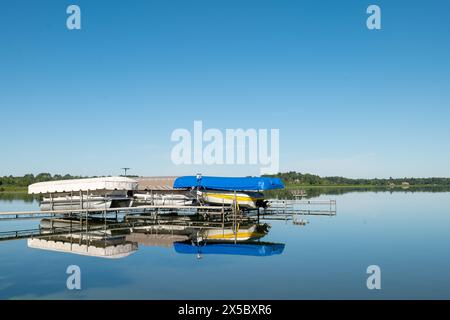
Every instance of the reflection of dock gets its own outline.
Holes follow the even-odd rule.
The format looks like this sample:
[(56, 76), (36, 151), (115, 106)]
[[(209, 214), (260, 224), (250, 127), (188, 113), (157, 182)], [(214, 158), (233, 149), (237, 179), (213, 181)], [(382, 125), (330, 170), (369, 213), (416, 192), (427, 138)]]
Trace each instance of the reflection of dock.
[[(40, 211), (0, 212), (0, 220), (42, 219), (40, 227), (35, 229), (4, 231), (0, 232), (0, 241), (36, 237), (48, 239), (53, 236), (59, 236), (81, 234), (90, 237), (112, 237), (118, 235), (133, 234), (134, 231), (150, 234), (157, 233), (170, 233), (174, 235), (182, 235), (198, 239), (241, 241), (263, 237), (267, 230), (256, 229), (252, 226), (259, 225), (260, 221), (273, 220), (289, 220), (296, 225), (306, 225), (308, 222), (299, 217), (307, 215), (336, 216), (336, 200), (270, 200), (268, 208), (253, 210), (241, 210), (236, 206), (212, 206), (208, 205), (198, 206), (160, 206), (156, 205), (122, 208), (87, 209)], [(146, 240), (164, 243), (166, 239), (148, 239)], [(83, 235), (79, 236), (83, 239)]]
[(280, 217), (284, 215), (319, 215), (332, 216), (336, 215), (337, 207), (336, 200), (270, 200), (268, 208), (264, 210), (263, 215), (274, 215)]
[[(38, 249), (106, 258), (120, 258), (125, 257), (137, 250), (139, 245), (158, 247), (173, 247), (175, 243), (187, 242), (195, 244), (202, 243), (215, 243), (219, 241), (236, 244), (246, 241), (250, 243), (254, 240), (264, 237), (268, 233), (269, 225), (256, 223), (244, 223), (239, 225), (235, 234), (232, 223), (227, 223), (222, 225), (200, 220), (189, 221), (185, 218), (180, 217), (176, 219), (166, 220), (161, 223), (145, 222), (134, 218), (132, 222), (126, 221), (111, 223), (106, 223), (102, 228), (97, 221), (85, 220), (83, 224), (68, 228), (67, 226), (74, 224), (72, 220), (57, 219), (53, 221), (46, 219), (41, 220), (40, 229), (41, 233), (37, 236), (33, 235), (28, 240), (28, 247)], [(93, 226), (88, 226), (91, 221)]]
[(30, 248), (105, 258), (123, 258), (137, 251), (139, 245), (168, 248), (173, 247), (177, 253), (195, 253), (199, 258), (204, 254), (222, 254), (260, 256), (270, 256), (283, 253), (284, 245), (261, 241), (269, 232), (271, 226), (265, 220), (283, 220), (290, 221), (295, 225), (307, 225), (308, 221), (304, 220), (304, 215), (335, 215), (336, 202), (319, 200), (271, 200), (269, 208), (249, 211), (240, 210), (235, 206), (152, 206), (97, 210), (88, 209), (23, 212), (0, 212), (0, 219), (12, 220), (17, 219), (42, 219), (36, 229), (6, 231), (0, 232), (0, 241), (16, 239), (28, 239), (27, 243)]

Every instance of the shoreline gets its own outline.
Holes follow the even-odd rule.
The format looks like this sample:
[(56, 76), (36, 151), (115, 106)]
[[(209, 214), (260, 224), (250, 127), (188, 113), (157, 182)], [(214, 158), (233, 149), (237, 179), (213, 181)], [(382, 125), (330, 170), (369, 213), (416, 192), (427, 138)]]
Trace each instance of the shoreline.
[(371, 189), (401, 189), (426, 188), (441, 188), (446, 189), (444, 188), (450, 189), (450, 186), (436, 185), (410, 185), (406, 186), (398, 185), (391, 186), (385, 185), (317, 185), (291, 185), (287, 184), (285, 189), (292, 190), (302, 189), (325, 188), (348, 188)]
[[(398, 185), (394, 186), (378, 185), (292, 185), (286, 184), (285, 189), (286, 191), (308, 189), (346, 189), (344, 188), (353, 189), (374, 189), (395, 190), (399, 189), (404, 190), (422, 188), (435, 188), (446, 189), (450, 190), (450, 186), (434, 185), (416, 185), (404, 186)], [(28, 194), (28, 187), (15, 187), (13, 188), (5, 188), (4, 190), (0, 190), (0, 194)]]

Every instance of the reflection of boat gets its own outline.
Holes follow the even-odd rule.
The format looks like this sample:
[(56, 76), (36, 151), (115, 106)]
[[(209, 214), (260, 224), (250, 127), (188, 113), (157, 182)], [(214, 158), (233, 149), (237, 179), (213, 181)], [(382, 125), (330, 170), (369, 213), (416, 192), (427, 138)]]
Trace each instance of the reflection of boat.
[(216, 242), (212, 243), (203, 242), (205, 243), (196, 244), (190, 241), (183, 242), (174, 242), (174, 248), (177, 253), (186, 254), (195, 254), (199, 255), (204, 254), (215, 254), (234, 255), (257, 256), (269, 256), (281, 254), (283, 252), (285, 245), (277, 243), (253, 242), (244, 242), (234, 243), (226, 242), (220, 243)]
[(262, 207), (265, 205), (264, 196), (261, 192), (245, 192), (243, 191), (234, 193), (234, 192), (219, 190), (198, 190), (197, 194), (201, 200), (205, 203), (213, 205), (224, 205), (228, 206), (233, 204), (235, 200), (241, 208), (255, 209), (258, 207)]
[(78, 229), (85, 228), (87, 223), (88, 223), (88, 224), (90, 228), (104, 225), (104, 223), (100, 221), (96, 222), (91, 219), (87, 222), (85, 221), (87, 220), (80, 220), (76, 218), (71, 219), (67, 218), (43, 218), (40, 222), (40, 228), (43, 229), (65, 228), (68, 229), (71, 227), (75, 229), (78, 228)]
[[(201, 239), (213, 241), (224, 241), (228, 240), (233, 241), (243, 241), (253, 239), (258, 239), (263, 237), (268, 233), (270, 226), (267, 224), (245, 223), (238, 223), (236, 226), (236, 233), (234, 226), (228, 223), (228, 224), (221, 227), (214, 226), (206, 222), (202, 222), (202, 225), (195, 223), (195, 220), (185, 219), (185, 220), (172, 220), (171, 222), (162, 223), (157, 225), (141, 226), (134, 227), (133, 229), (142, 233), (161, 235), (167, 234), (170, 235), (181, 235), (196, 239)], [(183, 223), (184, 221), (184, 225), (180, 225), (179, 223)]]
[(226, 228), (211, 228), (202, 230), (201, 235), (203, 239), (214, 240), (232, 240), (243, 241), (247, 240), (260, 238), (264, 236), (268, 233), (269, 226), (266, 224), (261, 224), (241, 225), (237, 224), (236, 233), (232, 227)]
[(193, 198), (188, 196), (184, 194), (167, 194), (155, 193), (150, 194), (148, 193), (144, 194), (140, 193), (137, 193), (133, 195), (135, 200), (134, 203), (135, 206), (142, 205), (148, 205), (171, 206), (181, 206), (192, 205), (194, 200)]
[(45, 195), (41, 202), (40, 206), (42, 211), (57, 210), (97, 209), (100, 210), (114, 208), (131, 207), (133, 198), (128, 193), (137, 188), (137, 181), (123, 177), (107, 177), (105, 178), (78, 179), (70, 180), (64, 180), (36, 183), (29, 186), (28, 191), (29, 194), (41, 194)]

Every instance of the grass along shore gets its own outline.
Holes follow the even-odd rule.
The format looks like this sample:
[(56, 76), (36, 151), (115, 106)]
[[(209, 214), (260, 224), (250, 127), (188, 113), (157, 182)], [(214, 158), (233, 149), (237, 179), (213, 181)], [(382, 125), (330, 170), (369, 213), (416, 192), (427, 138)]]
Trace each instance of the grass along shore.
[(4, 193), (2, 194), (9, 193), (28, 193), (28, 187), (8, 186), (3, 186), (1, 187), (0, 188), (0, 193)]

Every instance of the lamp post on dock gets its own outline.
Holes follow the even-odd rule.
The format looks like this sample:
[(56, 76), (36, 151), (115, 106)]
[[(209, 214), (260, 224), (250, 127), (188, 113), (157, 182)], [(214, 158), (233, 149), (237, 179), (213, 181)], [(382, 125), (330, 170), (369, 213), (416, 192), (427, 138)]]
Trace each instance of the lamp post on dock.
[(124, 170), (124, 177), (127, 177), (127, 171), (131, 169), (132, 168), (125, 167), (120, 169)]

